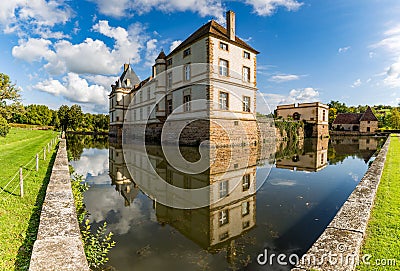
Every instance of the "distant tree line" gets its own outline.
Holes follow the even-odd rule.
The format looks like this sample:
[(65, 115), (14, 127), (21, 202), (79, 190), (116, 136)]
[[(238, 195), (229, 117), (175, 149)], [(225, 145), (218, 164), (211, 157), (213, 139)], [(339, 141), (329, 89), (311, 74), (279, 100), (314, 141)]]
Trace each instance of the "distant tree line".
[[(400, 129), (400, 106), (396, 107), (385, 105), (377, 105), (373, 106), (370, 106), (375, 115), (378, 119), (378, 127), (388, 129)], [(366, 105), (350, 106), (346, 106), (346, 104), (338, 101), (332, 101), (328, 103), (329, 107), (329, 125), (331, 125), (339, 113), (364, 113), (368, 106)]]
[(13, 114), (11, 121), (14, 123), (39, 125), (44, 126), (53, 126), (58, 129), (65, 131), (69, 130), (89, 132), (103, 132), (108, 131), (109, 123), (109, 119), (108, 115), (102, 114), (83, 113), (81, 107), (75, 104), (70, 107), (66, 105), (62, 105), (58, 110), (49, 109), (46, 105), (37, 105), (33, 104), (33, 105), (24, 106), (22, 110)]
[(57, 129), (65, 131), (70, 130), (88, 132), (107, 132), (109, 128), (109, 117), (105, 114), (97, 114), (83, 113), (81, 107), (78, 105), (73, 105), (70, 107), (66, 105), (62, 105), (58, 110), (49, 109), (46, 105), (37, 105), (35, 104), (23, 106), (20, 101), (20, 90), (10, 80), (8, 75), (0, 73), (0, 136), (5, 137), (9, 131), (10, 127), (9, 123), (27, 124), (45, 126), (52, 126)]

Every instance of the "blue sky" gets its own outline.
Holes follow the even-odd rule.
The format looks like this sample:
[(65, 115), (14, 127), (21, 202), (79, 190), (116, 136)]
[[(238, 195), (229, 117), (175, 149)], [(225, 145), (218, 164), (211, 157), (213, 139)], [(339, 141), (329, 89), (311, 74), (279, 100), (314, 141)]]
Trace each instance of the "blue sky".
[(108, 112), (107, 95), (110, 91), (110, 86), (121, 71), (123, 63), (130, 61), (141, 80), (150, 75), (152, 62), (162, 48), (167, 52), (206, 22), (213, 18), (223, 23), (225, 10), (233, 9), (236, 13), (236, 34), (258, 50), (258, 87), (272, 107), (281, 103), (339, 100), (349, 105), (368, 104), (384, 104), (397, 105), (400, 101), (400, 0), (256, 0), (234, 1), (210, 0), (87, 0), (76, 1), (50, 0), (6, 0), (0, 2), (0, 72), (8, 74), (15, 83), (22, 88), (23, 104), (45, 104), (52, 108), (57, 108), (62, 104), (78, 103), (88, 112)]

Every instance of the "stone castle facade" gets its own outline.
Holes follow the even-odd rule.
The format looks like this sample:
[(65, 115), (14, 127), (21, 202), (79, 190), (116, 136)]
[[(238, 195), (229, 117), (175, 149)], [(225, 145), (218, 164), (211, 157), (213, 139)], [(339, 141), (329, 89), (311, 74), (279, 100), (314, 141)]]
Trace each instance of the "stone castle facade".
[(134, 139), (143, 138), (147, 141), (155, 142), (166, 141), (175, 141), (178, 134), (180, 144), (197, 144), (204, 140), (208, 140), (215, 144), (256, 144), (258, 137), (257, 125), (255, 116), (257, 83), (256, 78), (256, 57), (258, 52), (245, 42), (236, 36), (235, 13), (229, 10), (226, 15), (226, 28), (222, 26), (213, 20), (202, 26), (185, 40), (180, 45), (167, 55), (162, 51), (155, 61), (151, 76), (141, 82), (129, 65), (125, 63), (123, 72), (119, 80), (112, 85), (112, 90), (109, 96), (110, 102), (110, 137), (120, 138), (124, 135)]

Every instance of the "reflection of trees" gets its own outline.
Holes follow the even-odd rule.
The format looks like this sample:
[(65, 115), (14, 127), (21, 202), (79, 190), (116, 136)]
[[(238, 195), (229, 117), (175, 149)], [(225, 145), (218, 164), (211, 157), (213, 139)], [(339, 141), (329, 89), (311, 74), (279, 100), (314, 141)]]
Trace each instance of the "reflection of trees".
[(89, 135), (69, 134), (67, 132), (67, 149), (69, 158), (75, 160), (79, 160), (83, 151), (83, 149), (95, 148), (99, 149), (103, 149), (108, 148), (108, 136), (102, 135)]
[(348, 136), (346, 137), (333, 137), (331, 138), (328, 150), (328, 160), (330, 164), (334, 165), (342, 162), (349, 156), (358, 158), (364, 160), (366, 164), (378, 149), (379, 151), (384, 142), (385, 138), (381, 137), (378, 138), (374, 137), (354, 137)]
[(297, 155), (299, 155), (303, 153), (303, 151), (300, 145), (298, 140), (294, 140), (296, 141), (286, 141), (280, 142), (275, 155), (275, 158), (278, 159), (286, 157), (291, 157)]

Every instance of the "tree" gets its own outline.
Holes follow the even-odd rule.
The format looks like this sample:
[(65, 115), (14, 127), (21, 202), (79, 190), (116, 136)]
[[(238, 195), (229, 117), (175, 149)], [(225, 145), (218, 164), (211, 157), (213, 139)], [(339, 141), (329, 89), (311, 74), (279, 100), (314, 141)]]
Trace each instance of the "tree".
[(1, 137), (5, 137), (8, 134), (10, 127), (8, 124), (8, 123), (0, 114), (0, 135)]
[(11, 121), (13, 114), (21, 110), (20, 97), (19, 89), (13, 84), (12, 84), (8, 75), (0, 73), (0, 115), (8, 121)]
[(329, 115), (328, 122), (330, 126), (331, 126), (334, 120), (336, 119), (337, 115), (337, 109), (335, 108), (329, 108)]
[(335, 108), (337, 111), (337, 113), (347, 113), (348, 111), (348, 107), (343, 103), (338, 102), (340, 101), (332, 101), (327, 105), (331, 108)]
[(58, 112), (58, 116), (60, 124), (60, 127), (62, 131), (66, 131), (69, 125), (69, 116), (68, 111), (69, 113), (69, 108), (67, 105), (63, 105), (59, 108)]
[(400, 113), (398, 109), (397, 108), (393, 108), (391, 111), (390, 122), (391, 128), (396, 129), (400, 129)]
[(73, 130), (75, 131), (81, 126), (83, 119), (83, 115), (81, 107), (79, 105), (73, 104), (75, 105), (72, 105), (68, 112), (69, 127)]

